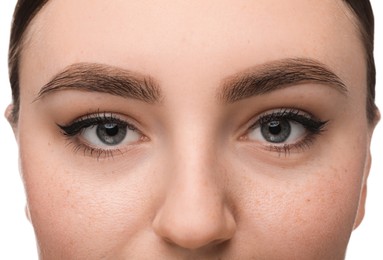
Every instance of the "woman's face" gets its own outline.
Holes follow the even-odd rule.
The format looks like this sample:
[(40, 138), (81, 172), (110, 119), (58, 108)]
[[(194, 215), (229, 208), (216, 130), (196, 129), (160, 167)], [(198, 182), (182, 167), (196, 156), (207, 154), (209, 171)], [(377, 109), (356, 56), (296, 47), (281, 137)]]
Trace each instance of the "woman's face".
[(369, 167), (369, 145), (372, 129), (366, 118), (366, 69), (364, 51), (354, 19), (342, 1), (279, 0), (237, 1), (154, 1), (52, 0), (39, 13), (29, 28), (20, 63), (21, 104), (19, 121), (15, 131), (20, 149), (21, 170), (27, 192), (29, 217), (35, 229), (41, 258), (46, 259), (219, 259), (343, 259), (350, 234), (363, 218), (366, 179)]

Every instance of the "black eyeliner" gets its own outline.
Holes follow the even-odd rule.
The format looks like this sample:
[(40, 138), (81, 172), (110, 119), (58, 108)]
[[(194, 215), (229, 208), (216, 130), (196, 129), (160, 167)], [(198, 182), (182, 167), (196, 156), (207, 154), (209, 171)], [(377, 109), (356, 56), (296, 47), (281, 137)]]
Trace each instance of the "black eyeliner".
[(282, 109), (284, 110), (276, 111), (272, 112), (272, 113), (261, 116), (259, 119), (251, 128), (276, 120), (288, 120), (293, 121), (300, 124), (307, 130), (311, 133), (313, 134), (320, 133), (325, 126), (328, 122), (329, 121), (322, 121), (314, 118), (310, 115), (302, 114), (302, 112), (298, 110), (294, 109)]
[(76, 135), (82, 131), (83, 129), (99, 125), (113, 123), (123, 127), (127, 127), (132, 130), (136, 130), (136, 128), (132, 125), (120, 119), (116, 118), (113, 114), (101, 113), (96, 113), (98, 114), (88, 115), (77, 120), (67, 125), (63, 125), (57, 124), (58, 127), (62, 130), (63, 134), (67, 136), (72, 137)]
[(300, 140), (294, 143), (288, 143), (272, 144), (265, 146), (269, 151), (274, 152), (281, 154), (289, 155), (292, 150), (298, 150), (302, 151), (308, 149), (316, 140), (317, 136), (321, 135), (325, 127), (329, 121), (322, 121), (318, 119), (311, 114), (302, 110), (294, 108), (280, 108), (264, 113), (249, 127), (249, 131), (254, 129), (270, 123), (273, 121), (288, 121), (300, 124), (306, 131), (306, 135)]

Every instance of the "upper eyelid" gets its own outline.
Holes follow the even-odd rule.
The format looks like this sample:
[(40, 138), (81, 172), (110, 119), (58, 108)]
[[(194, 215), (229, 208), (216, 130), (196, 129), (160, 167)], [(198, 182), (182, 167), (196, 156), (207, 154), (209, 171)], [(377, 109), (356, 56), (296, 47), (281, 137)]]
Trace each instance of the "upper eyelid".
[(293, 120), (297, 118), (298, 117), (307, 119), (312, 120), (317, 120), (310, 115), (311, 114), (305, 113), (301, 113), (301, 111), (283, 111), (281, 112), (273, 113), (262, 115), (258, 120), (260, 121), (272, 118), (285, 118)]
[(70, 121), (73, 122), (77, 122), (83, 120), (95, 118), (103, 118), (107, 119), (114, 118), (118, 118), (118, 114), (113, 112), (102, 111), (98, 110), (98, 111), (92, 113), (88, 113), (84, 115), (82, 115)]
[(78, 117), (70, 122), (75, 122), (88, 119), (98, 119), (99, 121), (104, 120), (113, 120), (118, 121), (125, 122), (132, 125), (138, 125), (139, 123), (134, 119), (130, 116), (119, 114), (121, 113), (102, 111), (104, 112), (96, 111), (98, 112), (91, 113)]
[(251, 126), (256, 124), (256, 122), (258, 122), (264, 118), (269, 118), (273, 116), (281, 118), (284, 117), (290, 117), (294, 114), (303, 116), (309, 119), (318, 120), (315, 116), (310, 113), (305, 111), (305, 110), (294, 108), (276, 108), (278, 109), (273, 109), (262, 112), (255, 116), (251, 117), (252, 118), (248, 121)]
[(132, 125), (130, 123), (125, 120), (119, 118), (114, 116), (115, 115), (106, 116), (102, 116), (96, 115), (94, 116), (87, 117), (85, 118), (81, 118), (75, 121), (74, 122), (74, 123), (79, 122), (87, 122), (101, 123), (108, 122), (123, 123), (128, 125)]
[[(135, 120), (127, 118), (125, 119), (121, 119), (120, 116), (114, 113), (108, 112), (96, 112), (98, 113), (93, 113), (87, 114), (77, 118), (66, 124), (57, 124), (58, 127), (62, 130), (67, 133), (66, 129), (67, 130), (75, 124), (80, 124), (78, 129), (74, 131), (74, 135), (78, 133), (81, 129), (85, 128), (87, 127), (84, 127), (85, 124), (90, 123), (88, 127), (92, 125), (96, 125), (96, 123), (101, 123), (107, 121), (114, 121), (118, 123), (118, 122), (126, 124), (129, 129), (137, 131), (141, 133), (141, 131), (138, 125), (138, 123), (134, 122), (130, 122)], [(82, 122), (84, 124), (81, 126)]]

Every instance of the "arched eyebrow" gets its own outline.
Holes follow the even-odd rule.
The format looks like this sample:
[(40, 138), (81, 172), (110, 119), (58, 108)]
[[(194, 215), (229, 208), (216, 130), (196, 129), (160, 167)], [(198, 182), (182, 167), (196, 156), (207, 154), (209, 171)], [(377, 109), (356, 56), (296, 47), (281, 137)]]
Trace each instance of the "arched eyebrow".
[(73, 90), (104, 93), (122, 97), (136, 99), (151, 104), (160, 102), (162, 94), (155, 80), (148, 76), (143, 75), (119, 68), (107, 65), (94, 63), (77, 63), (69, 66), (61, 72), (54, 76), (53, 79), (41, 88), (35, 100), (39, 100), (43, 97), (58, 91), (69, 90)]
[(227, 78), (222, 83), (223, 87), (219, 90), (217, 95), (219, 100), (229, 104), (250, 97), (264, 94), (291, 86), (306, 83), (314, 83), (332, 87), (340, 93), (346, 96), (348, 91), (346, 86), (338, 76), (323, 64), (315, 60), (303, 58), (293, 58), (289, 59), (283, 59), (260, 65), (251, 68)]

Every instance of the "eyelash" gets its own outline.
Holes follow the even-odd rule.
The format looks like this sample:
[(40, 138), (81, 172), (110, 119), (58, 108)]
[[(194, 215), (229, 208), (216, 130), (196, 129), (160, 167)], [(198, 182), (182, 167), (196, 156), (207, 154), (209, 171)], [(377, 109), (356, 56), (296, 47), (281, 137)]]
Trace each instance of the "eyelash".
[[(271, 144), (267, 146), (267, 149), (274, 152), (283, 153), (287, 155), (294, 150), (304, 150), (311, 147), (316, 137), (322, 133), (328, 121), (321, 121), (308, 114), (297, 109), (289, 108), (283, 108), (281, 109), (267, 112), (259, 117), (255, 123), (254, 123), (248, 128), (247, 133), (259, 127), (272, 121), (283, 120), (292, 121), (302, 125), (307, 132), (303, 139), (291, 144), (283, 144), (277, 145)], [(102, 112), (98, 112), (95, 114), (88, 114), (66, 125), (57, 125), (61, 130), (62, 134), (67, 137), (70, 142), (74, 147), (75, 152), (82, 150), (84, 155), (88, 154), (98, 159), (103, 158), (113, 157), (115, 153), (123, 154), (123, 151), (117, 148), (110, 149), (96, 148), (89, 145), (75, 138), (83, 131), (83, 130), (93, 126), (108, 124), (116, 124), (136, 132), (141, 133), (135, 126), (119, 118), (112, 113)]]
[(307, 132), (303, 139), (295, 143), (290, 144), (268, 145), (267, 149), (270, 151), (276, 152), (280, 154), (284, 153), (286, 157), (291, 151), (298, 150), (302, 151), (310, 147), (314, 142), (316, 137), (323, 133), (328, 122), (317, 119), (309, 114), (297, 109), (291, 108), (281, 108), (281, 109), (268, 112), (259, 117), (257, 121), (250, 126), (247, 132), (249, 132), (257, 127), (268, 123), (272, 121), (283, 120), (292, 121), (302, 125)]
[(61, 130), (62, 134), (68, 138), (70, 144), (74, 146), (74, 151), (77, 152), (82, 150), (85, 155), (89, 154), (89, 155), (98, 159), (112, 157), (117, 153), (123, 154), (123, 151), (117, 148), (109, 149), (96, 148), (84, 143), (79, 140), (75, 140), (76, 136), (77, 136), (85, 129), (94, 126), (106, 124), (116, 124), (120, 126), (127, 127), (127, 129), (141, 133), (134, 125), (127, 122), (119, 118), (113, 113), (102, 112), (98, 112), (95, 114), (89, 114), (82, 117), (66, 125), (62, 125), (58, 124), (57, 125)]

